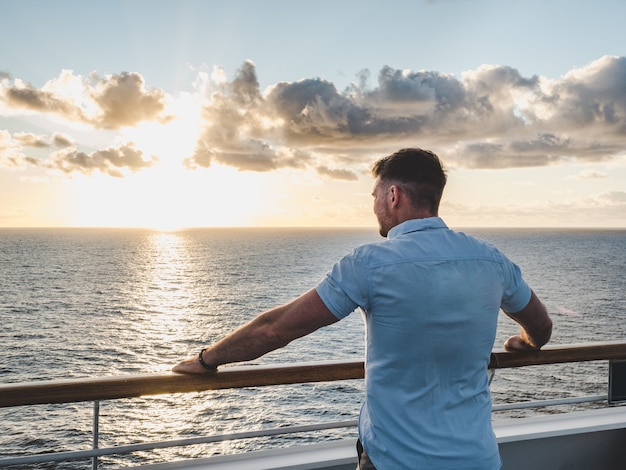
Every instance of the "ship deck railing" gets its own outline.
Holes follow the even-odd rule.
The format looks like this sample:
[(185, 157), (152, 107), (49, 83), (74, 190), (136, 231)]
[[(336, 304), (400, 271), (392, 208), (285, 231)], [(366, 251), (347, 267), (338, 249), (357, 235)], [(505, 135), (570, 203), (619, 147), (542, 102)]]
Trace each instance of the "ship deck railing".
[[(360, 361), (336, 361), (319, 363), (258, 366), (237, 366), (224, 368), (213, 374), (194, 375), (173, 373), (42, 381), (0, 384), (0, 408), (47, 404), (93, 402), (92, 448), (83, 450), (34, 454), (0, 459), (0, 467), (15, 465), (29, 465), (41, 463), (91, 459), (92, 469), (98, 469), (98, 457), (175, 447), (272, 436), (340, 428), (354, 428), (357, 424), (356, 419), (336, 422), (294, 426), (172, 440), (131, 444), (99, 448), (99, 418), (101, 401), (169, 394), (187, 393), (238, 388), (270, 386), (358, 379), (364, 379), (364, 363)], [(554, 364), (562, 364), (592, 361), (610, 361), (607, 394), (500, 404), (493, 404), (493, 410), (497, 411), (599, 402), (605, 402), (612, 406), (626, 400), (626, 342), (608, 342), (547, 346), (539, 351), (509, 352), (493, 350), (489, 366), (490, 378), (499, 369)]]

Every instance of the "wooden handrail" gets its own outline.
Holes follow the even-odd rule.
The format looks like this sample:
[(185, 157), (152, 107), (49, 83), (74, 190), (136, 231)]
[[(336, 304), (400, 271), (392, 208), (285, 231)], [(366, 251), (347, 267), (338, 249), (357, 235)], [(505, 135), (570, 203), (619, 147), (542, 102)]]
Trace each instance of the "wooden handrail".
[(298, 365), (246, 366), (226, 367), (213, 374), (176, 374), (172, 373), (156, 374), (132, 375), (125, 376), (43, 381), (0, 385), (0, 407), (40, 404), (62, 403), (127, 398), (151, 395), (193, 392), (224, 389), (328, 381), (364, 378), (364, 362), (335, 362)]
[(626, 359), (626, 342), (620, 341), (606, 342), (582, 344), (560, 345), (554, 345), (546, 346), (542, 349), (538, 351), (516, 352), (507, 352), (503, 350), (498, 350), (493, 352), (490, 360), (489, 368), (508, 368), (535, 365), (543, 365), (561, 363), (583, 362), (597, 360), (615, 360)]
[[(151, 395), (193, 392), (223, 389), (356, 379), (364, 378), (364, 362), (332, 362), (296, 365), (249, 366), (226, 367), (213, 374), (196, 375), (166, 374), (132, 375), (119, 377), (107, 377), (0, 384), (0, 407), (9, 407), (25, 405), (63, 403), (127, 398)], [(522, 352), (506, 352), (498, 349), (491, 354), (490, 368), (505, 368), (535, 365), (602, 360), (626, 360), (626, 342), (604, 342), (589, 344), (547, 346), (540, 351)]]

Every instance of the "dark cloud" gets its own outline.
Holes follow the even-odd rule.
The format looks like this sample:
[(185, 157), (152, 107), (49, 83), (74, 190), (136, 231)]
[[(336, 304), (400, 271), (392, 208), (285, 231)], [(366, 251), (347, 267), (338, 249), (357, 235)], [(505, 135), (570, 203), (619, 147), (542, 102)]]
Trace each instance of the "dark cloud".
[[(432, 148), (457, 165), (478, 168), (496, 168), (540, 166), (573, 159), (599, 161), (615, 157), (624, 143), (625, 58), (604, 57), (586, 67), (577, 70), (557, 81), (549, 81), (536, 76), (524, 77), (516, 69), (505, 66), (484, 66), (457, 77), (436, 72), (399, 70), (385, 67), (379, 72), (376, 86), (368, 86), (369, 70), (360, 71), (357, 82), (342, 92), (332, 82), (319, 78), (305, 79), (295, 82), (280, 82), (260, 94), (254, 64), (246, 62), (232, 82), (225, 84), (204, 106), (205, 129), (198, 142), (197, 151), (189, 160), (194, 166), (208, 166), (213, 161), (253, 171), (267, 171), (283, 167), (276, 155), (280, 148), (301, 148), (318, 154), (319, 168), (345, 168), (353, 174), (381, 148), (391, 149), (412, 144)], [(331, 177), (346, 177), (344, 173), (323, 170), (319, 173)]]
[(408, 103), (431, 103), (435, 109), (454, 109), (462, 106), (466, 99), (466, 92), (461, 83), (453, 77), (441, 73), (424, 71), (410, 72), (399, 70), (386, 66), (380, 71), (378, 79), (378, 88), (367, 95), (376, 101), (386, 103), (398, 103), (404, 105)]
[(315, 146), (320, 145), (353, 145), (357, 139), (383, 138), (389, 135), (400, 136), (419, 132), (424, 120), (423, 115), (399, 116), (390, 117), (378, 107), (368, 104), (364, 99), (340, 93), (331, 82), (320, 79), (308, 79), (292, 83), (280, 83), (273, 87), (266, 97), (267, 108), (275, 116), (283, 120), (282, 138), (291, 145)]
[(272, 112), (285, 123), (283, 129), (283, 136), (290, 144), (313, 144), (354, 135), (353, 122), (355, 114), (359, 114), (360, 110), (348, 99), (340, 94), (332, 83), (319, 79), (308, 79), (293, 83), (280, 83), (273, 87), (267, 98), (267, 103)]

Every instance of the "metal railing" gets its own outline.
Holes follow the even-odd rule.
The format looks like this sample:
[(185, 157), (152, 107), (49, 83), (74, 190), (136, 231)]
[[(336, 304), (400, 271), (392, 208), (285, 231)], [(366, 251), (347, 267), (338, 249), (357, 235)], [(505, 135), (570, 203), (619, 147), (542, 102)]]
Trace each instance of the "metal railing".
[[(276, 366), (249, 366), (229, 367), (212, 374), (198, 375), (158, 374), (48, 381), (8, 384), (0, 384), (0, 407), (11, 407), (44, 404), (71, 403), (93, 401), (93, 442), (91, 450), (50, 453), (0, 459), (0, 467), (11, 465), (25, 465), (44, 462), (56, 462), (69, 460), (92, 459), (92, 469), (97, 469), (98, 457), (102, 456), (239, 439), (251, 438), (356, 426), (356, 420), (254, 431), (102, 448), (98, 448), (100, 401), (164, 394), (196, 392), (200, 391), (359, 379), (364, 378), (364, 362), (327, 362), (323, 363)], [(550, 364), (605, 360), (613, 361), (626, 360), (626, 342), (605, 342), (601, 343), (549, 346), (539, 351), (515, 352), (493, 351), (489, 366), (492, 373), (497, 369)], [(494, 405), (493, 411), (590, 402), (608, 399), (606, 394), (592, 396), (499, 405)]]

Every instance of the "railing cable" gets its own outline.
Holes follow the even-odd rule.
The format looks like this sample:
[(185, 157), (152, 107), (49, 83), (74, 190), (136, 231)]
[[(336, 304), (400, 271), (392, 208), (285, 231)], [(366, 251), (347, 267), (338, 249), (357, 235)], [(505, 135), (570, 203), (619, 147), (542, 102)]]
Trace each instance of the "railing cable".
[(91, 450), (60, 452), (52, 454), (37, 454), (29, 456), (0, 459), (0, 467), (12, 465), (19, 465), (84, 459), (112, 455), (125, 454), (140, 451), (213, 443), (226, 441), (257, 438), (298, 433), (313, 432), (323, 430), (353, 427), (357, 426), (357, 419), (344, 421), (275, 428), (260, 430), (181, 439), (110, 447), (106, 448), (95, 448)]

